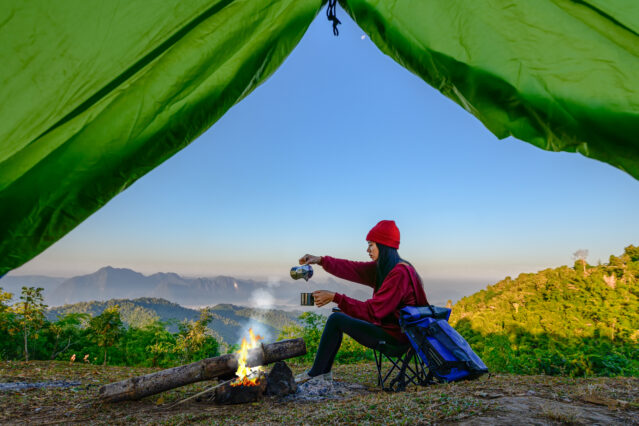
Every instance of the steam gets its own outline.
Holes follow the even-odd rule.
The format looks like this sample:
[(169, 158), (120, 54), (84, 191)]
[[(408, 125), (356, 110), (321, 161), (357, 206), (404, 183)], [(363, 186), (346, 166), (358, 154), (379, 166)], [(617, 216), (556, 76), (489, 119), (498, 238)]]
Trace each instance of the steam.
[(251, 293), (250, 300), (250, 306), (252, 307), (264, 309), (270, 309), (274, 306), (275, 299), (268, 289), (262, 288), (258, 288)]
[(280, 286), (281, 284), (281, 278), (278, 276), (269, 276), (267, 280), (267, 284), (268, 288), (275, 288)]
[[(273, 309), (276, 301), (275, 297), (271, 290), (281, 285), (281, 278), (277, 276), (271, 276), (267, 278), (266, 287), (259, 288), (253, 291), (249, 298), (249, 307), (266, 310)], [(263, 338), (263, 342), (276, 342), (277, 336), (272, 332), (272, 328), (266, 326), (262, 321), (261, 317), (259, 313), (249, 319), (241, 328), (241, 335), (236, 343), (240, 343), (243, 337), (248, 336), (248, 329), (252, 328), (255, 334), (259, 335)]]

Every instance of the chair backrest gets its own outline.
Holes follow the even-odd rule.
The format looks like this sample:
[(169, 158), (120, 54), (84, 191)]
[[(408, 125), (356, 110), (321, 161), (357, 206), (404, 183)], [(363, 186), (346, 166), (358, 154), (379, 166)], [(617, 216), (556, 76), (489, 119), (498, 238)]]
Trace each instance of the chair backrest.
[(408, 306), (401, 309), (401, 315), (404, 319), (404, 321), (413, 321), (428, 317), (436, 319), (443, 319), (448, 321), (451, 313), (451, 308), (440, 307), (432, 305), (428, 305), (426, 306)]

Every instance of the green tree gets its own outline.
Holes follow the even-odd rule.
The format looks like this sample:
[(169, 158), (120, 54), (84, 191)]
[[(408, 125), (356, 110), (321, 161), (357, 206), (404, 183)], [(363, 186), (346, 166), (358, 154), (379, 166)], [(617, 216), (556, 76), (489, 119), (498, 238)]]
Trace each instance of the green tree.
[(625, 247), (624, 253), (629, 256), (630, 260), (630, 261), (635, 262), (639, 261), (639, 247), (632, 245), (628, 245), (630, 246)]
[(179, 331), (176, 340), (176, 344), (175, 348), (176, 352), (181, 354), (183, 361), (188, 362), (195, 360), (219, 355), (219, 344), (212, 335), (211, 331), (207, 327), (213, 318), (208, 309), (202, 309), (200, 312), (200, 318), (196, 321), (184, 321), (179, 324)]
[(174, 354), (175, 342), (175, 336), (166, 330), (166, 323), (159, 321), (155, 321), (140, 328), (132, 327), (129, 328), (124, 338), (124, 346), (126, 354), (126, 361), (127, 365), (140, 365), (156, 367), (158, 366), (167, 367), (176, 364), (176, 355)]
[(13, 296), (12, 293), (6, 292), (0, 287), (0, 358), (5, 358), (9, 359), (15, 356), (15, 350), (16, 346), (19, 347), (19, 342), (16, 342), (16, 335), (19, 329), (17, 322), (16, 315), (12, 310), (9, 304)]
[(20, 298), (21, 302), (16, 305), (15, 310), (18, 317), (18, 321), (23, 335), (24, 347), (24, 353), (25, 361), (29, 361), (28, 341), (30, 333), (33, 337), (35, 341), (39, 336), (38, 333), (46, 321), (45, 314), (45, 310), (48, 306), (43, 303), (43, 297), (42, 292), (44, 289), (40, 287), (23, 287)]
[(0, 330), (4, 331), (8, 330), (9, 326), (9, 318), (12, 313), (10, 308), (9, 303), (13, 296), (13, 294), (5, 291), (1, 286), (0, 289)]
[(299, 318), (302, 326), (296, 325), (285, 326), (278, 337), (278, 339), (286, 339), (303, 337), (307, 348), (307, 353), (301, 358), (307, 361), (312, 361), (314, 358), (318, 348), (323, 329), (326, 323), (327, 318), (322, 315), (307, 311), (301, 314)]
[(125, 332), (124, 327), (121, 319), (118, 304), (105, 309), (101, 314), (90, 319), (88, 330), (90, 337), (99, 347), (103, 348), (104, 354), (103, 366), (107, 364), (107, 352), (108, 348), (116, 344)]
[(91, 317), (87, 314), (81, 313), (70, 313), (60, 317), (54, 322), (49, 325), (48, 332), (52, 341), (51, 353), (49, 359), (54, 360), (59, 355), (65, 352), (65, 351), (81, 342), (83, 337), (82, 334), (81, 325), (86, 322)]

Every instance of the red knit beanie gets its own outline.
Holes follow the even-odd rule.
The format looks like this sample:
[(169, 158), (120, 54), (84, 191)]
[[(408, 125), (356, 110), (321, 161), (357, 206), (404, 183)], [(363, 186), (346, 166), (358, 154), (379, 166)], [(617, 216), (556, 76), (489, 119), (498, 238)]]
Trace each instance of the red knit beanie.
[(366, 240), (378, 243), (397, 249), (399, 248), (400, 240), (400, 233), (394, 221), (390, 220), (382, 220), (375, 225), (369, 232), (367, 235)]

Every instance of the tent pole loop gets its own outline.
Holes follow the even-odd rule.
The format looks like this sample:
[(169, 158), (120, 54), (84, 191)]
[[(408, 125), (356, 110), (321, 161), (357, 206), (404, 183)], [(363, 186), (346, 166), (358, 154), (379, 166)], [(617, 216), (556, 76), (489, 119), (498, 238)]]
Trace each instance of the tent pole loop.
[(327, 19), (333, 23), (333, 32), (334, 36), (339, 36), (339, 32), (337, 26), (338, 25), (342, 23), (339, 20), (336, 15), (336, 10), (337, 0), (329, 0), (328, 3), (327, 10), (326, 8)]

